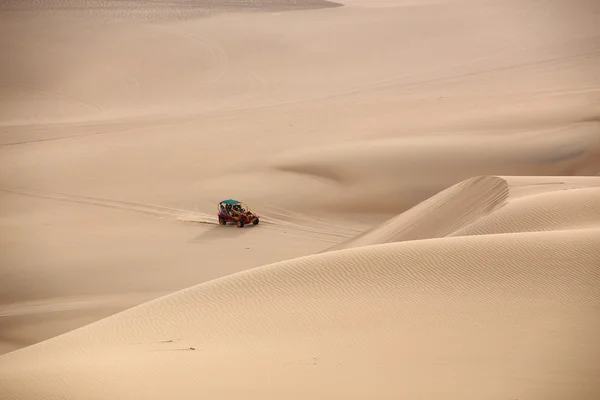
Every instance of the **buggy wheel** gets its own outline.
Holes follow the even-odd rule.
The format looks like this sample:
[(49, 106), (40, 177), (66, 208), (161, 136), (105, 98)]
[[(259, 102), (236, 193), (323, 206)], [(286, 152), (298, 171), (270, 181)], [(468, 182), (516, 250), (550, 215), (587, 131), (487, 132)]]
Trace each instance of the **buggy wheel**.
[(239, 228), (243, 228), (244, 226), (244, 221), (242, 221), (241, 219), (237, 221), (236, 224)]
[(259, 223), (259, 219), (258, 218), (252, 222), (254, 224), (252, 225), (257, 225)]
[(222, 225), (226, 225), (226, 221), (221, 217), (219, 217), (219, 224)]

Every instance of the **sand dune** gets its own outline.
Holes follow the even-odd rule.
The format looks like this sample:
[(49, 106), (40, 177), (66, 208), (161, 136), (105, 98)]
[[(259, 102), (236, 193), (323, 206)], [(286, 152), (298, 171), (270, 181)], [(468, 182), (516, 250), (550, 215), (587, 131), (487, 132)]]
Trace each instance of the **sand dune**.
[(210, 0), (177, 0), (166, 2), (159, 0), (136, 0), (122, 1), (100, 0), (46, 0), (42, 2), (35, 0), (4, 0), (0, 5), (0, 12), (15, 14), (25, 14), (34, 13), (39, 14), (48, 13), (70, 19), (74, 16), (100, 19), (107, 22), (138, 21), (155, 23), (173, 20), (186, 20), (209, 16), (221, 13), (237, 12), (268, 11), (272, 12), (321, 8), (338, 7), (342, 4), (323, 0), (261, 0), (257, 1), (239, 0), (214, 1)]
[(566, 230), (590, 227), (600, 227), (600, 177), (514, 177), (480, 176), (465, 180), (445, 190), (405, 212), (387, 221), (383, 224), (342, 243), (332, 246), (332, 250), (403, 241), (455, 236), (554, 230)]
[[(469, 179), (444, 191), (387, 224), (342, 245), (355, 248), (307, 256), (241, 272), (161, 297), (87, 326), (0, 357), (1, 382), (6, 399), (39, 398), (123, 398), (134, 392), (140, 398), (221, 398), (225, 397), (276, 398), (367, 396), (375, 390), (382, 399), (408, 395), (431, 398), (529, 397), (555, 399), (571, 397), (591, 399), (599, 395), (598, 358), (595, 344), (600, 328), (595, 312), (600, 303), (599, 279), (600, 252), (599, 177), (504, 177), (486, 176)], [(374, 239), (402, 242), (374, 245)], [(235, 384), (224, 384), (234, 376)]]
[[(0, 7), (0, 117), (0, 399), (399, 399), (493, 399), (562, 400), (599, 398), (600, 220), (600, 2), (593, 0), (348, 0), (338, 3), (317, 0), (199, 1), (7, 0)], [(242, 228), (217, 225), (216, 202), (226, 198), (241, 198), (261, 215), (261, 224)]]
[(253, 398), (346, 398), (373, 395), (389, 399), (404, 395), (433, 399), (496, 397), (500, 398), (589, 399), (599, 396), (597, 338), (600, 328), (595, 312), (600, 303), (598, 275), (600, 229), (457, 237), (372, 246), (306, 257), (262, 267), (183, 290), (42, 343), (0, 357), (1, 381), (6, 399), (67, 398), (163, 398), (170, 395), (180, 399), (238, 397)]
[(547, 230), (565, 230), (598, 227), (600, 226), (600, 196), (599, 179), (595, 179), (597, 185), (590, 187), (584, 187), (569, 189), (564, 188), (554, 191), (550, 191), (511, 201), (502, 209), (454, 232), (451, 236), (516, 232), (527, 232)]

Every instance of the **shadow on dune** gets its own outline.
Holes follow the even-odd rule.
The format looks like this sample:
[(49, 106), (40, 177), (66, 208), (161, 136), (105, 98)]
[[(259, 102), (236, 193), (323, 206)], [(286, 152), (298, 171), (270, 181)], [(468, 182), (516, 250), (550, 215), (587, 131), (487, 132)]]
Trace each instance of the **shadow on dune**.
[(414, 135), (336, 144), (316, 149), (294, 150), (272, 159), (270, 165), (272, 170), (285, 173), (292, 179), (310, 179), (324, 181), (332, 189), (328, 192), (322, 192), (313, 206), (332, 211), (357, 212), (374, 212), (401, 213), (439, 192), (472, 176), (496, 175), (505, 176), (535, 175), (544, 176), (597, 176), (600, 172), (600, 128), (595, 117), (580, 121), (573, 121), (553, 128), (536, 129), (528, 128), (516, 133), (506, 131), (503, 135), (485, 136), (476, 134)]

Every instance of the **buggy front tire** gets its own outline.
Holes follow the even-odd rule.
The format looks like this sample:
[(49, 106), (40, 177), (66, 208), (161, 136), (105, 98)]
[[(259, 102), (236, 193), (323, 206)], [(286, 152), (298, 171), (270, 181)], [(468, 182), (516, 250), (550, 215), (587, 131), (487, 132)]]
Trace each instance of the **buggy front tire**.
[(242, 228), (244, 227), (244, 221), (240, 220), (239, 219), (236, 223), (237, 227)]

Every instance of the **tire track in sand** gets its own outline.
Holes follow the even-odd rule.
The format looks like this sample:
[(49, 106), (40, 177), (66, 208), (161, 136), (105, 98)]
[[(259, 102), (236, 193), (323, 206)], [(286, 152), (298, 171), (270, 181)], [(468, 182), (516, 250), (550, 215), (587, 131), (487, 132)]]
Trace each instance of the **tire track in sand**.
[(80, 107), (84, 109), (89, 113), (94, 111), (101, 112), (103, 108), (98, 104), (79, 97), (56, 91), (42, 89), (26, 85), (12, 83), (10, 84), (1, 84), (0, 87), (8, 88), (17, 91), (21, 91), (28, 92), (61, 100)]
[[(218, 226), (218, 220), (216, 214), (211, 214), (156, 205), (129, 201), (107, 199), (103, 198), (54, 192), (36, 189), (6, 186), (0, 189), (3, 192), (45, 199), (49, 199), (96, 206), (124, 211), (134, 212), (147, 215), (190, 223)], [(315, 227), (298, 225), (297, 223), (286, 222), (268, 217), (261, 216), (261, 225), (266, 225), (278, 229), (284, 229), (292, 231), (305, 232), (336, 237), (349, 238), (354, 235), (327, 230), (315, 229)]]
[(118, 200), (114, 200), (95, 197), (45, 191), (35, 189), (11, 187), (3, 187), (0, 191), (27, 196), (91, 205), (145, 214), (169, 219), (213, 225), (217, 225), (218, 223), (215, 217), (209, 214), (149, 204)]

